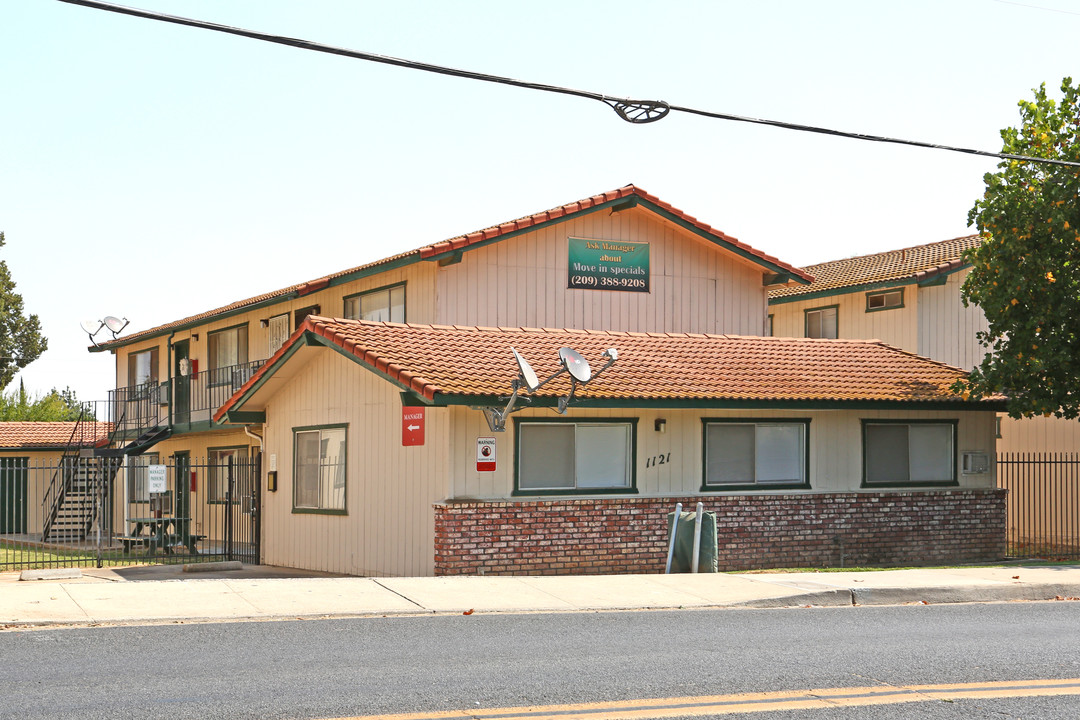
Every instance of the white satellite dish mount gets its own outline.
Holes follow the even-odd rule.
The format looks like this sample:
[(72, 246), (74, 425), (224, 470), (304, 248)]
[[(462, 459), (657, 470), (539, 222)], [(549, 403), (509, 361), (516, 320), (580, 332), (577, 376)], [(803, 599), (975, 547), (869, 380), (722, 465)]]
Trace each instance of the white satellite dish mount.
[[(601, 356), (606, 359), (605, 365), (597, 372), (593, 373), (587, 360), (577, 351), (568, 347), (561, 348), (558, 353), (560, 369), (555, 373), (541, 382), (528, 362), (513, 346), (511, 350), (518, 365), (519, 375), (511, 381), (512, 393), (505, 408), (487, 406), (481, 408), (492, 432), (505, 432), (505, 420), (519, 407), (515, 407), (520, 398), (520, 390), (525, 389), (530, 395), (534, 394), (537, 390), (565, 373), (570, 375), (571, 388), (569, 394), (558, 398), (557, 412), (562, 415), (574, 400), (578, 384), (584, 385), (594, 379), (613, 365), (619, 356), (616, 348), (608, 348)], [(523, 398), (523, 406), (531, 404), (531, 398)]]

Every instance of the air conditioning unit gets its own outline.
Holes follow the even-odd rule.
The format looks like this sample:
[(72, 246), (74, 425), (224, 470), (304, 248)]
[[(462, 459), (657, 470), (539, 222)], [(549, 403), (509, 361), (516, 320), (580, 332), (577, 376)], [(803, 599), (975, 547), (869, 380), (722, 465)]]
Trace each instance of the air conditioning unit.
[(982, 452), (964, 452), (962, 458), (962, 472), (965, 474), (986, 474), (989, 470), (989, 454)]

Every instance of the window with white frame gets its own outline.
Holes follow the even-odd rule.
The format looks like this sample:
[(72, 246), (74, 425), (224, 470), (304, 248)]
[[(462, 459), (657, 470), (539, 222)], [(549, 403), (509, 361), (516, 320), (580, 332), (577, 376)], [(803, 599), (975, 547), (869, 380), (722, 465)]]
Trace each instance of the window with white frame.
[(148, 484), (148, 466), (159, 464), (159, 453), (145, 453), (141, 455), (127, 457), (127, 499), (129, 503), (148, 503), (150, 499)]
[(834, 339), (838, 337), (837, 306), (829, 306), (805, 311), (805, 320), (806, 338), (829, 338)]
[(340, 513), (345, 513), (346, 469), (346, 426), (320, 427), (294, 429), (294, 488), (293, 499), (294, 511)]
[(232, 369), (236, 366), (248, 363), (248, 330), (247, 325), (243, 325), (213, 332), (208, 334), (208, 348), (210, 372), (210, 384), (215, 385), (232, 383)]
[(896, 289), (885, 291), (867, 293), (866, 298), (867, 304), (866, 308), (867, 312), (878, 310), (890, 309), (903, 307), (903, 289)]
[(344, 317), (348, 319), (405, 323), (405, 285), (401, 284), (351, 296), (344, 298)]
[(955, 446), (957, 424), (953, 421), (931, 421), (925, 422), (864, 420), (864, 485), (955, 484), (957, 463)]
[(736, 420), (704, 419), (704, 475), (703, 490), (716, 490), (737, 487), (808, 487), (808, 420)]
[(237, 502), (250, 483), (248, 457), (249, 449), (245, 445), (236, 447), (216, 448), (208, 448), (207, 463), (207, 498), (209, 502), (218, 503), (227, 501), (230, 484), (232, 489), (232, 501)]
[(535, 421), (522, 420), (516, 423), (516, 494), (532, 494), (548, 492), (626, 492), (633, 490), (634, 423), (629, 421), (607, 420), (596, 422)]

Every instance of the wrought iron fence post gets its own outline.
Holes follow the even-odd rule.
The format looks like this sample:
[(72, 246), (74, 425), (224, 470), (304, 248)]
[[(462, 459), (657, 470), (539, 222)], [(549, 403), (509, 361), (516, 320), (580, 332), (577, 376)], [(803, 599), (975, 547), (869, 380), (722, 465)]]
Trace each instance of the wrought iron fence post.
[(100, 462), (91, 464), (87, 458), (80, 458), (80, 462), (90, 465), (93, 470), (91, 476), (97, 491), (94, 493), (96, 506), (95, 511), (97, 533), (96, 542), (96, 554), (97, 568), (103, 567), (102, 537), (103, 537), (102, 527), (104, 522), (105, 507), (104, 502), (104, 489), (103, 474)]
[(226, 483), (225, 524), (226, 546), (226, 561), (233, 561), (233, 509), (232, 505), (234, 492), (233, 458), (231, 456), (227, 458), (226, 474), (227, 472)]

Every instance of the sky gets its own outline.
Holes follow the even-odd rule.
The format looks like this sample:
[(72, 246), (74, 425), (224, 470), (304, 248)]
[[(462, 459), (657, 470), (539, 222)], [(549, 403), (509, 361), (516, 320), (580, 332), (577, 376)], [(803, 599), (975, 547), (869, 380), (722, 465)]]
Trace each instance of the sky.
[[(598, 101), (426, 73), (45, 0), (4, 0), (0, 5), (0, 228), (7, 235), (0, 259), (7, 262), (28, 312), (39, 315), (50, 349), (19, 375), (32, 394), (70, 386), (82, 400), (102, 400), (114, 385), (112, 355), (91, 352), (79, 322), (111, 315), (128, 318), (133, 332), (633, 183), (731, 236), (798, 266), (969, 235), (967, 215), (997, 160), (949, 152), (865, 142), (673, 113), (657, 123), (631, 126)], [(541, 2), (300, 0), (125, 0), (131, 6), (358, 50), (614, 96), (660, 100), (690, 108), (994, 151), (1001, 150), (1000, 129), (1019, 124), (1018, 102), (1044, 81), (1053, 90), (1077, 71), (1080, 1), (943, 0), (898, 2), (548, 0)]]

